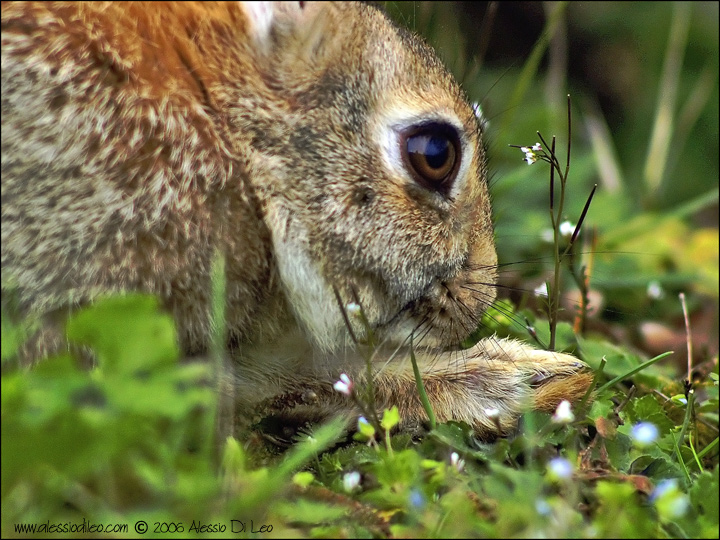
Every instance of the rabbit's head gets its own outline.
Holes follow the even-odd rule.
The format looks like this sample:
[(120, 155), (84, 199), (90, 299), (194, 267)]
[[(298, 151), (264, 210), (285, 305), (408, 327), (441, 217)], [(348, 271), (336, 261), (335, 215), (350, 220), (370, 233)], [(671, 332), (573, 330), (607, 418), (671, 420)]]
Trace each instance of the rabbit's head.
[(253, 117), (248, 169), (268, 225), (283, 287), (297, 319), (318, 346), (332, 351), (349, 335), (340, 305), (344, 307), (356, 336), (366, 336), (367, 325), (352, 304), (360, 306), (377, 339), (399, 343), (415, 332), (415, 343), (446, 347), (456, 345), (476, 327), (479, 317), (495, 296), (496, 259), (481, 124), (460, 89), (432, 50), (413, 35), (393, 25), (382, 12), (370, 6), (344, 2), (332, 5), (307, 3), (245, 8), (258, 50), (256, 64), (267, 90)]

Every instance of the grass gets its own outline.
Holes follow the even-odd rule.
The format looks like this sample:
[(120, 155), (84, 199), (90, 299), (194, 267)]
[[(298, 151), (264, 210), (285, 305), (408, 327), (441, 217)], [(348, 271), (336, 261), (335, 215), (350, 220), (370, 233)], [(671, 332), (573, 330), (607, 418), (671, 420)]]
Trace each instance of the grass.
[[(549, 345), (581, 356), (596, 372), (594, 397), (555, 415), (526, 413), (516, 436), (489, 443), (476, 440), (465, 424), (439, 423), (421, 440), (389, 433), (398, 417), (384, 410), (349, 443), (338, 423), (313, 428), (282, 456), (267, 455), (262, 439), (212, 438), (209, 434), (232, 431), (222, 424), (224, 406), (215, 390), (222, 359), (222, 302), (216, 300), (214, 364), (179, 364), (172, 321), (151, 297), (131, 296), (109, 299), (74, 315), (68, 324), (68, 337), (95, 349), (100, 369), (84, 372), (70, 356), (51, 359), (29, 372), (17, 368), (11, 360), (23, 331), (2, 316), (2, 536), (49, 536), (46, 532), (22, 533), (15, 527), (22, 523), (47, 524), (72, 537), (77, 523), (93, 536), (106, 536), (90, 526), (125, 525), (114, 536), (139, 536), (144, 522), (151, 537), (190, 534), (201, 536), (426, 537), (718, 537), (718, 371), (717, 352), (718, 248), (716, 224), (706, 216), (717, 208), (717, 37), (705, 31), (707, 4), (613, 4), (597, 8), (561, 4), (549, 15), (544, 34), (518, 67), (495, 66), (488, 58), (475, 73), (467, 51), (455, 42), (463, 18), (428, 4), (392, 5), (401, 20), (428, 34), (487, 114), (502, 284), (509, 292), (484, 316), (478, 337), (494, 333)], [(613, 34), (625, 36), (631, 23), (637, 43), (645, 83), (616, 112), (598, 104), (593, 93), (563, 72), (560, 34), (571, 30), (604, 37), (600, 44), (626, 60), (628, 51), (614, 47)], [(522, 153), (506, 145), (536, 142), (536, 133), (567, 133), (562, 104), (568, 92), (572, 94), (572, 170), (556, 168), (554, 204), (548, 197), (547, 169), (522, 162)], [(553, 300), (549, 308), (533, 289), (548, 282)], [(566, 240), (559, 227), (565, 219), (576, 223), (585, 222)], [(215, 279), (215, 298), (223, 299), (223, 279)], [(556, 155), (564, 156), (569, 144), (560, 136)], [(585, 209), (588, 194), (594, 184), (600, 185), (591, 205)], [(220, 258), (214, 275), (223, 277)], [(555, 154), (555, 142), (543, 147)]]

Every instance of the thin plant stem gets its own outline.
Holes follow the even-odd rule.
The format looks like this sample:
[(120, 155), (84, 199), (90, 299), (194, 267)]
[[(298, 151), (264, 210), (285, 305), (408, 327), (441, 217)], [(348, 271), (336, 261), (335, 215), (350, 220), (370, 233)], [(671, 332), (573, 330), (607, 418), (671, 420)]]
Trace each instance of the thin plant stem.
[(714, 449), (720, 442), (720, 438), (716, 437), (712, 442), (708, 444), (705, 448), (698, 453), (698, 458), (701, 459), (708, 453)]
[(621, 402), (614, 408), (614, 412), (617, 416), (628, 404), (637, 392), (637, 387), (633, 384), (628, 391)]
[[(539, 160), (547, 162), (550, 166), (549, 211), (553, 234), (553, 245), (554, 267), (552, 283), (546, 281), (547, 297), (547, 311), (550, 334), (548, 349), (553, 352), (556, 347), (558, 316), (560, 310), (561, 270), (562, 263), (566, 256), (570, 255), (569, 269), (583, 296), (580, 315), (581, 327), (584, 327), (585, 313), (588, 302), (589, 277), (582, 266), (579, 276), (575, 264), (575, 259), (572, 255), (572, 248), (579, 235), (597, 187), (594, 186), (586, 202), (577, 224), (574, 229), (570, 240), (561, 254), (561, 226), (567, 190), (567, 182), (571, 163), (572, 111), (570, 94), (567, 99), (568, 142), (566, 160), (563, 168), (558, 159), (556, 152), (556, 137), (553, 135), (550, 146), (540, 132), (536, 132), (542, 143), (531, 147), (511, 145), (525, 152), (525, 159), (529, 165)], [(559, 196), (556, 201), (555, 192), (556, 184), (555, 179), (556, 173), (560, 182)]]
[(357, 346), (358, 342), (357, 338), (354, 333), (341, 298), (339, 292), (336, 287), (332, 287), (343, 318), (347, 329), (353, 343)]
[(384, 432), (384, 436), (386, 447), (388, 454), (388, 455), (391, 459), (393, 456), (393, 450), (391, 442), (390, 430), (385, 428)]
[(570, 166), (571, 147), (572, 135), (572, 123), (571, 106), (571, 102), (570, 93), (567, 96), (567, 113), (568, 121), (567, 123), (568, 127), (567, 150), (567, 158), (565, 171), (564, 176), (566, 178), (568, 177)]
[(526, 317), (525, 319), (526, 329), (530, 335), (535, 341), (542, 349), (546, 349), (547, 347), (539, 338), (536, 331), (534, 327)]
[[(372, 349), (368, 349), (370, 351), (365, 353), (366, 372), (367, 382), (367, 402), (369, 406), (370, 412), (375, 423), (379, 425), (379, 421), (375, 404), (374, 375), (372, 367)], [(364, 324), (367, 324), (364, 314), (361, 310)]]
[(691, 436), (689, 440), (689, 447), (691, 451), (696, 464), (698, 466), (698, 470), (702, 472), (703, 468), (696, 451), (694, 446), (692, 436)]
[(577, 411), (584, 411), (584, 408), (597, 385), (600, 377), (601, 377), (607, 361), (604, 355), (600, 362), (600, 364), (594, 375), (591, 385), (588, 388), (585, 394), (577, 407)]
[(685, 297), (685, 293), (680, 292), (679, 297), (682, 307), (686, 332), (687, 354), (687, 383), (692, 384), (692, 377), (691, 373), (692, 369), (692, 338), (688, 313)]
[[(692, 400), (694, 403), (694, 391), (692, 387), (692, 337), (688, 312), (685, 299), (685, 295), (682, 291), (679, 295), (679, 297), (682, 307), (686, 332), (687, 356), (687, 377), (685, 382), (686, 392), (687, 399), (689, 408)], [(690, 420), (694, 420), (694, 411), (690, 408)], [(697, 437), (697, 426), (695, 422), (693, 422), (693, 426), (696, 437)]]
[(580, 230), (588, 211), (594, 195), (597, 188), (597, 184), (595, 184), (591, 192), (581, 213), (580, 217), (572, 235), (571, 239), (563, 255), (563, 256), (567, 254), (571, 249), (576, 239), (579, 234)]
[(428, 416), (430, 427), (431, 429), (435, 429), (436, 425), (436, 419), (430, 402), (424, 387), (414, 352), (412, 336), (411, 334), (410, 341), (410, 357), (418, 391), (421, 402)]
[(213, 375), (217, 393), (217, 399), (214, 414), (214, 430), (209, 431), (215, 435), (215, 452), (212, 453), (216, 467), (220, 467), (226, 438), (232, 435), (234, 431), (234, 385), (225, 383), (223, 375), (226, 369), (225, 360), (227, 326), (226, 321), (226, 286), (227, 281), (225, 255), (217, 249), (212, 259), (211, 276), (212, 295), (211, 300), (211, 353), (213, 368)]
[[(553, 230), (554, 246), (554, 261), (553, 284), (548, 296), (550, 305), (549, 321), (550, 327), (550, 337), (549, 350), (554, 351), (556, 343), (556, 333), (559, 308), (560, 294), (561, 261), (560, 248), (559, 244), (560, 240), (559, 226), (564, 206), (565, 196), (566, 178), (560, 171), (558, 166), (558, 171), (560, 179), (560, 196), (559, 203), (557, 207), (557, 213), (551, 212)], [(558, 163), (555, 154), (555, 138), (553, 135), (552, 150), (553, 162)], [(551, 171), (554, 167), (555, 166), (551, 166)]]
[[(551, 164), (550, 171), (550, 207), (551, 221), (554, 229), (555, 224), (554, 211), (554, 180), (555, 168)], [(553, 141), (551, 151), (553, 155), (555, 151), (555, 139), (553, 136)]]
[(681, 467), (688, 482), (689, 485), (692, 481), (686, 466), (683, 460), (680, 455), (679, 442), (671, 431), (671, 436), (673, 437), (674, 457), (678, 462)]
[(383, 433), (380, 427), (380, 423), (375, 406), (375, 399), (373, 379), (372, 362), (374, 343), (374, 337), (370, 325), (356, 291), (352, 289), (353, 300), (359, 308), (359, 317), (361, 322), (366, 330), (367, 340), (367, 347), (363, 346), (359, 341), (353, 330), (340, 294), (336, 287), (333, 287), (335, 297), (352, 341), (357, 348), (362, 351), (366, 365), (366, 402), (359, 398), (353, 389), (352, 398), (365, 416), (372, 424), (378, 433)]
[(679, 446), (683, 444), (686, 436), (687, 430), (691, 420), (694, 406), (694, 397), (695, 393), (693, 389), (689, 388), (686, 393), (687, 399), (685, 415), (679, 437), (675, 450), (675, 456), (678, 461), (683, 462), (682, 457), (680, 454)]

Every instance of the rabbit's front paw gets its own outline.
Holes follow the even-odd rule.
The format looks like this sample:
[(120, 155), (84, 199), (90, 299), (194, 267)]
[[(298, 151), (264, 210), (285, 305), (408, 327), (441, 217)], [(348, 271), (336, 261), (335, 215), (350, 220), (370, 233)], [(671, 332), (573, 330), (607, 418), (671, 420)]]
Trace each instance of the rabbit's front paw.
[[(482, 341), (469, 350), (450, 353), (420, 355), (423, 382), (436, 417), (438, 421), (459, 420), (466, 422), (481, 436), (506, 435), (514, 430), (522, 413), (530, 409), (553, 412), (561, 401), (578, 402), (586, 393), (594, 377), (584, 362), (570, 355), (534, 349), (520, 342), (490, 338)], [(378, 386), (383, 401), (398, 404), (404, 423), (411, 426), (421, 422), (425, 415), (415, 389), (412, 374), (396, 372), (382, 375)]]

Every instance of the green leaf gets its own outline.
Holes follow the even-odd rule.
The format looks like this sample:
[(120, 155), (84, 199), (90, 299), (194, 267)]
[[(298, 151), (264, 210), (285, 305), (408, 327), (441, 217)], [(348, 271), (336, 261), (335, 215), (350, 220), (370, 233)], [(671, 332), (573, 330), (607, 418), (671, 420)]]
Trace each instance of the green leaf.
[(325, 524), (340, 520), (347, 520), (347, 516), (348, 510), (341, 506), (334, 505), (312, 501), (305, 499), (300, 499), (291, 503), (287, 502), (281, 502), (274, 507), (282, 518), (290, 522), (308, 524)]
[(720, 519), (720, 502), (719, 497), (720, 489), (719, 472), (720, 468), (716, 464), (712, 471), (702, 471), (696, 479), (689, 491), (691, 503), (699, 515), (704, 530), (703, 537), (717, 537), (718, 526)]
[(626, 483), (617, 483), (605, 481), (599, 481), (595, 491), (600, 505), (593, 519), (593, 525), (596, 530), (595, 535), (599, 537), (620, 538), (657, 538), (657, 522), (647, 507), (642, 506), (639, 499), (636, 495), (634, 486)]
[(395, 426), (399, 424), (400, 420), (399, 411), (397, 406), (393, 406), (393, 407), (384, 411), (383, 416), (381, 420), (381, 427), (387, 431), (392, 430)]
[(375, 428), (368, 421), (363, 418), (362, 422), (359, 420), (357, 425), (358, 427), (358, 433), (355, 435), (361, 435), (360, 440), (367, 440), (372, 439), (375, 435)]
[(684, 473), (678, 464), (672, 461), (671, 456), (666, 453), (662, 453), (658, 458), (650, 455), (644, 455), (639, 457), (633, 461), (629, 468), (628, 473), (641, 475), (649, 477), (656, 483), (666, 479), (677, 479), (682, 482), (684, 481)]
[(137, 294), (128, 294), (105, 298), (71, 316), (66, 327), (68, 339), (91, 347), (97, 355), (100, 366), (107, 371), (130, 373), (143, 372), (155, 365), (173, 365), (179, 357), (179, 348), (173, 320), (171, 316), (160, 312), (158, 300), (152, 296)]
[(474, 452), (477, 450), (468, 444), (468, 441), (471, 436), (471, 427), (464, 423), (450, 421), (439, 425), (429, 433), (430, 437), (447, 445), (452, 448), (466, 452)]
[(305, 488), (309, 486), (314, 482), (315, 478), (312, 472), (306, 471), (301, 471), (293, 475), (292, 482), (296, 485), (302, 488)]
[(589, 411), (587, 415), (590, 419), (594, 421), (600, 418), (607, 418), (613, 412), (614, 408), (614, 404), (608, 399), (596, 399), (592, 404)]
[(664, 436), (674, 427), (674, 423), (669, 419), (666, 411), (660, 401), (653, 395), (647, 395), (630, 401), (620, 414), (621, 418), (628, 424), (632, 425), (642, 421), (650, 422), (655, 425), (658, 429), (660, 436)]

